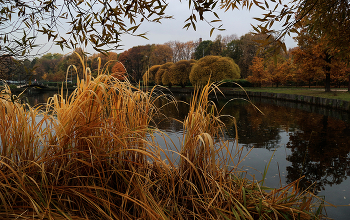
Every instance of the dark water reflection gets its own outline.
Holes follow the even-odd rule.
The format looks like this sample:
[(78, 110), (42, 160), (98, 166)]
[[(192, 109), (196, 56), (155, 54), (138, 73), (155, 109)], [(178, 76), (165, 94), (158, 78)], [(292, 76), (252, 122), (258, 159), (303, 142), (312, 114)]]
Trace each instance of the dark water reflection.
[[(310, 188), (319, 196), (324, 196), (327, 201), (340, 207), (327, 207), (328, 216), (335, 219), (346, 219), (350, 214), (350, 206), (345, 206), (350, 204), (350, 159), (350, 130), (349, 113), (334, 110), (311, 105), (260, 98), (252, 99), (253, 103), (265, 114), (263, 115), (246, 101), (238, 100), (231, 101), (222, 109), (221, 114), (234, 116), (237, 121), (239, 145), (244, 147), (244, 154), (253, 149), (241, 164), (241, 169), (254, 176), (258, 181), (262, 178), (261, 174), (271, 158), (271, 162), (265, 182), (267, 186), (274, 187), (284, 185), (304, 176), (300, 183), (303, 188)], [(162, 106), (163, 112), (168, 118), (184, 119), (188, 113), (189, 105), (179, 102), (177, 108), (173, 105), (165, 105), (168, 101), (159, 99), (157, 103), (158, 107)], [(159, 128), (168, 133), (170, 137), (182, 136), (182, 124), (173, 120), (166, 120), (155, 120)], [(236, 133), (234, 123), (228, 118), (222, 118), (227, 126), (226, 134), (228, 138), (233, 140)], [(43, 103), (54, 93), (44, 94), (30, 97), (32, 104)], [(189, 103), (191, 97), (187, 94), (178, 94), (175, 99)], [(234, 96), (226, 99), (213, 100), (219, 107), (223, 105)]]
[[(335, 205), (350, 205), (350, 182), (348, 178), (350, 174), (350, 132), (349, 113), (310, 105), (291, 102), (284, 102), (270, 99), (252, 98), (253, 103), (265, 114), (263, 115), (250, 104), (242, 100), (231, 101), (222, 109), (221, 114), (234, 116), (237, 121), (239, 144), (245, 148), (245, 153), (254, 148), (242, 163), (242, 169), (253, 175), (256, 179), (261, 179), (263, 170), (270, 160), (271, 162), (266, 179), (266, 185), (273, 187), (284, 185), (304, 176), (300, 183), (300, 187), (312, 189), (319, 196), (325, 196), (325, 200)], [(164, 107), (165, 115), (179, 119), (184, 119), (188, 110), (188, 106), (180, 103), (177, 110), (171, 105)], [(329, 217), (336, 219), (346, 219), (350, 212), (350, 206), (345, 207), (327, 208)], [(176, 133), (182, 130), (182, 124), (168, 121), (158, 124), (160, 128), (166, 131)], [(228, 138), (234, 139), (236, 132), (232, 120), (223, 119), (227, 126), (226, 134)], [(190, 98), (188, 95), (176, 95), (177, 100), (189, 102)], [(223, 106), (230, 98), (220, 98), (219, 102), (214, 100), (218, 106)], [(163, 104), (160, 100), (159, 107)]]

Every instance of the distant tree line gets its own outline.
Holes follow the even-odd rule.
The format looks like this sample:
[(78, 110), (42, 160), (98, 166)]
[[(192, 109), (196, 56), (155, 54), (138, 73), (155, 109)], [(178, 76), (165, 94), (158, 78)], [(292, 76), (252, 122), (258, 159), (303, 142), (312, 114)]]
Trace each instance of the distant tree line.
[[(96, 76), (98, 72), (99, 61), (102, 68), (107, 68), (112, 75), (112, 69), (115, 72), (123, 71), (117, 68), (118, 64), (117, 65), (118, 54), (113, 52), (106, 54), (99, 53), (88, 56), (85, 54), (81, 48), (76, 48), (73, 53), (65, 55), (57, 53), (48, 53), (39, 58), (37, 57), (30, 61), (31, 60), (18, 61), (11, 57), (7, 57), (6, 59), (2, 58), (0, 62), (0, 78), (9, 81), (19, 81), (23, 80), (30, 81), (36, 80), (41, 81), (55, 81), (76, 80), (76, 77), (83, 78), (82, 65), (79, 55), (83, 58), (86, 65), (90, 68), (92, 75)], [(76, 68), (67, 68), (72, 65), (76, 66)]]
[[(79, 48), (74, 51), (82, 56), (93, 75), (97, 75), (99, 62), (101, 66), (106, 68), (110, 74), (119, 74), (119, 78), (124, 78), (120, 74), (127, 73), (128, 78), (133, 82), (146, 81), (150, 83), (170, 86), (175, 85), (183, 86), (193, 84), (197, 84), (205, 79), (219, 80), (239, 78), (247, 80), (256, 86), (269, 86), (273, 85), (277, 87), (281, 85), (314, 85), (339, 86), (349, 82), (350, 74), (349, 62), (336, 55), (337, 51), (329, 49), (327, 45), (330, 39), (320, 37), (310, 33), (307, 28), (307, 21), (300, 28), (299, 34), (295, 39), (298, 43), (298, 47), (283, 51), (276, 52), (274, 38), (268, 35), (248, 33), (239, 38), (235, 35), (224, 36), (218, 35), (214, 41), (201, 39), (186, 42), (170, 41), (163, 44), (157, 44), (136, 46), (118, 54), (114, 52), (93, 54), (88, 56)], [(32, 60), (17, 61), (11, 57), (2, 57), (0, 64), (0, 78), (10, 80), (28, 80), (33, 79), (49, 81), (63, 81), (68, 77), (71, 81), (72, 75), (83, 77), (81, 70), (81, 61), (75, 53), (66, 55), (49, 53)], [(191, 70), (199, 60), (209, 56), (208, 60), (219, 62), (224, 57), (232, 59), (238, 75), (226, 73), (218, 76), (214, 70), (207, 74), (197, 72), (196, 76), (190, 77)], [(67, 72), (69, 65), (76, 65), (78, 73), (72, 68)], [(259, 42), (266, 41), (267, 38), (270, 43), (263, 46), (259, 45)], [(201, 75), (201, 80), (197, 77)]]
[[(238, 39), (235, 35), (225, 36), (218, 35), (215, 41), (190, 41), (186, 42), (170, 41), (164, 44), (159, 44), (136, 46), (125, 51), (119, 54), (112, 52), (105, 54), (99, 53), (88, 56), (84, 56), (85, 61), (95, 75), (97, 73), (98, 57), (100, 57), (102, 66), (110, 60), (118, 60), (124, 65), (131, 80), (137, 82), (142, 80), (143, 74), (151, 67), (155, 65), (161, 65), (170, 62), (176, 63), (181, 60), (199, 59), (205, 56), (209, 55), (231, 57), (239, 65), (242, 70), (242, 77), (245, 78), (248, 74), (250, 63), (258, 48), (258, 44), (252, 40), (256, 39), (251, 32)], [(27, 70), (26, 75), (26, 79), (35, 77), (37, 80), (58, 81), (64, 80), (67, 74), (68, 65), (75, 65), (78, 67), (81, 65), (78, 57), (74, 53), (66, 55), (48, 53), (39, 58), (34, 58), (32, 61), (26, 60), (20, 64), (21, 68), (16, 71), (10, 68), (2, 68), (2, 66), (7, 66), (6, 58), (2, 58), (0, 63), (5, 65), (0, 66), (1, 70), (1, 78), (6, 79), (15, 79), (24, 74), (23, 67)], [(83, 56), (83, 51), (79, 48), (74, 50)], [(82, 74), (77, 67), (79, 77)], [(109, 63), (110, 71), (113, 65)]]

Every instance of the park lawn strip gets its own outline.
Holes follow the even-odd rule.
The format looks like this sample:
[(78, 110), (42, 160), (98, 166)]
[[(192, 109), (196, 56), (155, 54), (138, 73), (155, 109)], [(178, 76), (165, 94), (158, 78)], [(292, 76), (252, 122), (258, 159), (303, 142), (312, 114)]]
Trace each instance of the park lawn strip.
[(246, 87), (248, 88), (244, 88), (246, 91), (257, 92), (280, 93), (287, 94), (291, 94), (307, 96), (319, 97), (323, 98), (332, 99), (336, 99), (346, 101), (350, 101), (350, 93), (346, 91), (348, 90), (346, 88), (340, 89), (333, 89), (333, 91), (329, 92), (325, 92), (324, 89), (314, 88), (309, 89), (307, 88), (273, 88), (269, 87), (265, 88), (252, 88)]

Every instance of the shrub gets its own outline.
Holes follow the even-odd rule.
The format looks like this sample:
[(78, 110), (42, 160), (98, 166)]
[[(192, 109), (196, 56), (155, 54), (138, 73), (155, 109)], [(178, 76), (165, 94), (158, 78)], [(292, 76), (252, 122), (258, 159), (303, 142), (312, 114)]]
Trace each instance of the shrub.
[(164, 86), (168, 86), (169, 88), (173, 85), (172, 84), (170, 80), (170, 73), (169, 71), (170, 67), (169, 69), (165, 69), (163, 74), (162, 77), (162, 83)]
[(143, 76), (143, 80), (144, 82), (148, 82), (149, 85), (152, 84), (154, 85), (155, 81), (155, 76), (157, 72), (161, 66), (162, 65), (155, 65), (151, 67), (150, 66), (149, 70), (147, 70)]
[(209, 80), (212, 82), (221, 81), (227, 79), (236, 79), (240, 78), (240, 70), (237, 64), (232, 59), (228, 57), (214, 56), (207, 56), (202, 58), (194, 65), (192, 69), (189, 77), (192, 85), (204, 86)]
[(192, 59), (193, 60), (183, 60), (179, 61), (173, 65), (171, 67), (169, 70), (169, 75), (172, 85), (179, 85), (184, 88), (189, 81), (189, 77), (192, 67), (196, 61)]
[(122, 81), (126, 79), (126, 73), (127, 71), (123, 64), (120, 62), (116, 62), (113, 66), (111, 70), (111, 75), (117, 79)]
[(164, 72), (168, 70), (168, 67), (169, 69), (171, 65), (172, 67), (173, 63), (172, 62), (168, 62), (162, 65), (161, 66), (156, 73), (155, 78), (156, 85), (157, 84), (161, 85), (162, 84), (162, 80)]

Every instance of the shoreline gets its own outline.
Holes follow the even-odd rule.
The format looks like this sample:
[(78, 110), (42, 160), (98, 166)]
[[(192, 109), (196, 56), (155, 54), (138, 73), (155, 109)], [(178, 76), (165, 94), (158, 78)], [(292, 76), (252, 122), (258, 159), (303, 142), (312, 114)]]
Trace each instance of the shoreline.
[[(350, 102), (342, 100), (325, 98), (310, 96), (290, 94), (280, 93), (258, 92), (246, 91), (238, 90), (230, 88), (224, 88), (220, 88), (223, 94), (226, 95), (244, 97), (248, 96), (251, 97), (261, 97), (273, 99), (283, 100), (302, 103), (306, 103), (319, 106), (332, 108), (334, 109), (346, 111), (350, 111)], [(178, 88), (177, 87), (173, 88), (162, 89), (163, 93), (169, 91), (173, 93), (193, 93), (194, 89), (192, 88)]]
[[(225, 95), (233, 96), (246, 97), (247, 95), (250, 97), (261, 97), (273, 99), (289, 101), (301, 103), (305, 103), (319, 106), (331, 108), (344, 111), (350, 112), (350, 102), (338, 99), (333, 99), (318, 97), (301, 95), (280, 93), (261, 92), (243, 91), (239, 89), (235, 88), (222, 87), (220, 88), (221, 92)], [(161, 92), (168, 93), (183, 93), (188, 94), (193, 93), (194, 89), (193, 87), (189, 87), (185, 88), (177, 87), (168, 88), (164, 87), (157, 87)], [(37, 93), (49, 91), (61, 91), (57, 88), (46, 88), (44, 89), (37, 89), (27, 92)], [(19, 93), (23, 91), (23, 89), (12, 89), (12, 92)], [(69, 87), (64, 89), (69, 91), (73, 91), (76, 87)]]

